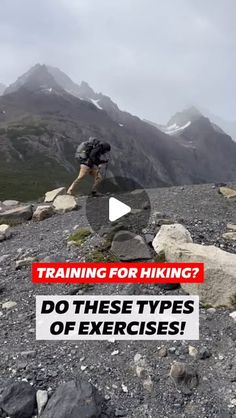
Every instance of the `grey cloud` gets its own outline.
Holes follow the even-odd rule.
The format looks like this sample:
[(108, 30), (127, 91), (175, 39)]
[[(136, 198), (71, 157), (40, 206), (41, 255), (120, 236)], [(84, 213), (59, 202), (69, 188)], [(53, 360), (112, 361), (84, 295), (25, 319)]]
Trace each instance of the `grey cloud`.
[(0, 82), (10, 83), (19, 75), (37, 62), (46, 63), (59, 67), (70, 75), (77, 82), (87, 80), (95, 90), (109, 95), (124, 109), (155, 121), (165, 122), (175, 112), (190, 104), (198, 105), (229, 119), (235, 119), (236, 98), (234, 93), (236, 84), (235, 65), (236, 28), (235, 21), (236, 4), (234, 0), (207, 0), (161, 0), (40, 0), (1, 0), (0, 9)]

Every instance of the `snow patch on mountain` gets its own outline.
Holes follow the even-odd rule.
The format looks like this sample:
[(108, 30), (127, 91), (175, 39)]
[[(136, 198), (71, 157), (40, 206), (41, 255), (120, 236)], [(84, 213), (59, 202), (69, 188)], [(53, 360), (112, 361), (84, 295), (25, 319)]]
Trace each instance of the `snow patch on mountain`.
[(191, 121), (188, 121), (187, 123), (182, 126), (179, 126), (179, 125), (175, 123), (171, 125), (164, 128), (164, 132), (169, 135), (173, 135), (180, 132), (184, 130), (191, 125)]
[(99, 105), (99, 101), (101, 100), (98, 99), (90, 99), (90, 100), (99, 110), (103, 110), (103, 108)]

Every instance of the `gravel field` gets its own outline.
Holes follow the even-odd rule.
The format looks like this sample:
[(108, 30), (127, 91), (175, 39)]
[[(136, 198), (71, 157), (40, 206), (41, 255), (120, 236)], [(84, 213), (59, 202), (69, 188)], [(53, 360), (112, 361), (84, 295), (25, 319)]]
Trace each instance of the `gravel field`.
[[(32, 285), (30, 266), (16, 269), (16, 261), (28, 257), (37, 257), (40, 261), (49, 256), (53, 260), (81, 260), (99, 244), (101, 240), (96, 234), (92, 234), (80, 247), (67, 246), (68, 236), (73, 232), (75, 227), (88, 227), (84, 205), (85, 199), (81, 197), (79, 201), (81, 208), (77, 211), (55, 216), (42, 222), (29, 222), (13, 228), (13, 236), (0, 244), (0, 394), (10, 379), (21, 382), (24, 378), (37, 389), (45, 389), (53, 392), (60, 384), (81, 375), (94, 384), (103, 398), (102, 417), (153, 418), (236, 418), (236, 323), (230, 316), (231, 311), (226, 309), (211, 310), (201, 307), (200, 311), (200, 341), (140, 342), (87, 342), (83, 341), (71, 342), (35, 342), (35, 294), (133, 294), (182, 294), (182, 289), (167, 292), (157, 286), (139, 285), (96, 285), (92, 286), (54, 285)], [(224, 240), (221, 235), (227, 231), (227, 223), (236, 224), (236, 201), (225, 199), (213, 185), (201, 185), (148, 190), (152, 211), (149, 224), (144, 232), (156, 235), (159, 229), (155, 221), (158, 212), (160, 218), (170, 219), (183, 225), (191, 232), (194, 242), (202, 244), (213, 244), (236, 255), (236, 241)], [(193, 367), (198, 376), (198, 384), (193, 388), (182, 388), (168, 375), (174, 360)], [(136, 371), (138, 361), (142, 362), (143, 367), (150, 378), (150, 385), (145, 386)], [(1, 303), (13, 300), (17, 304), (11, 309), (1, 309)], [(192, 357), (189, 353), (189, 344), (198, 350), (198, 356)]]

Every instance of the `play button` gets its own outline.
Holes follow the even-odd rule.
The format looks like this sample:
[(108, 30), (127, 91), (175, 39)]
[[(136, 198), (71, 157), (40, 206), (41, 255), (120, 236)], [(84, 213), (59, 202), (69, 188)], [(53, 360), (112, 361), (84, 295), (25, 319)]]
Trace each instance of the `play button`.
[(98, 190), (101, 194), (96, 197), (89, 196), (86, 201), (86, 213), (87, 219), (92, 229), (99, 234), (103, 236), (104, 227), (105, 228), (119, 224), (124, 230), (140, 234), (143, 229), (147, 227), (149, 220), (151, 207), (148, 194), (142, 186), (135, 181), (128, 178), (120, 177), (112, 177), (102, 181)]
[(109, 200), (109, 219), (112, 223), (113, 222), (117, 220), (131, 212), (131, 207), (127, 205), (119, 200), (115, 198), (111, 197)]

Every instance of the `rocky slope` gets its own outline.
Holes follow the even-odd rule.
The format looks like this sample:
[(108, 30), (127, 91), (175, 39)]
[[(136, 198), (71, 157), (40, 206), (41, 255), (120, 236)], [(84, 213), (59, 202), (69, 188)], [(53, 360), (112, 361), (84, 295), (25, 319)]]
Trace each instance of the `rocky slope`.
[(230, 136), (231, 136), (234, 141), (236, 141), (236, 121), (234, 120), (228, 120), (218, 116), (218, 115), (213, 114), (213, 113), (206, 109), (204, 109), (203, 108), (202, 113), (206, 116), (214, 123), (219, 126)]
[(58, 69), (38, 64), (9, 87), (0, 99), (0, 145), (2, 151), (0, 157), (0, 198), (19, 198), (25, 200), (35, 199), (49, 189), (62, 185), (68, 185), (78, 171), (78, 166), (74, 159), (76, 145), (91, 135), (99, 136), (112, 144), (111, 162), (109, 168), (113, 174), (133, 178), (145, 186), (152, 187), (177, 184), (186, 184), (235, 180), (236, 172), (236, 146), (229, 137), (220, 132), (215, 131), (205, 118), (190, 125), (179, 135), (168, 135), (136, 117), (120, 110), (110, 98), (96, 93), (83, 81), (79, 86)]
[(3, 94), (6, 88), (6, 86), (4, 84), (0, 83), (0, 96)]
[[(200, 340), (189, 342), (100, 342), (58, 342), (51, 343), (35, 341), (35, 294), (161, 294), (167, 292), (156, 286), (145, 285), (131, 286), (104, 285), (86, 286), (32, 285), (29, 261), (22, 265), (18, 261), (31, 257), (46, 261), (83, 260), (89, 255), (96, 254), (102, 240), (95, 234), (91, 234), (80, 246), (68, 245), (70, 235), (80, 228), (88, 227), (84, 205), (85, 201), (82, 196), (78, 201), (80, 209), (63, 215), (58, 215), (40, 222), (29, 222), (12, 228), (12, 237), (0, 243), (0, 259), (1, 277), (0, 281), (1, 327), (0, 365), (1, 369), (0, 394), (4, 393), (10, 381), (17, 382), (28, 381), (37, 390), (46, 390), (49, 396), (55, 393), (56, 388), (63, 382), (83, 377), (97, 388), (102, 399), (100, 416), (99, 406), (93, 416), (100, 417), (156, 418), (160, 417), (173, 418), (232, 418), (236, 416), (236, 366), (235, 359), (236, 325), (231, 315), (232, 311), (224, 308), (212, 309), (202, 306), (200, 312)], [(149, 225), (142, 236), (149, 241), (158, 232), (162, 223), (179, 222), (189, 229), (195, 243), (205, 244), (213, 244), (236, 255), (236, 241), (222, 236), (227, 230), (227, 223), (236, 224), (235, 198), (227, 199), (218, 193), (218, 189), (213, 185), (164, 188), (149, 191), (152, 208), (152, 212)], [(183, 363), (191, 369), (191, 384), (187, 387), (181, 385), (168, 375), (175, 361)], [(149, 384), (145, 383), (137, 371), (140, 364), (149, 378)], [(71, 408), (66, 395), (63, 408)], [(181, 288), (168, 294), (182, 293)], [(65, 387), (64, 394), (68, 393)]]

